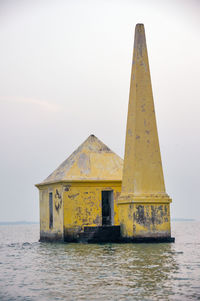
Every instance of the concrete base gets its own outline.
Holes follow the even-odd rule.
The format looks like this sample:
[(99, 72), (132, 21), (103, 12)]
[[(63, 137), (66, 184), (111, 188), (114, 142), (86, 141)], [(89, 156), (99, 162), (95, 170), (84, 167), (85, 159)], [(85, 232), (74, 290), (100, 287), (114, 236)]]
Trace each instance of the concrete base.
[(40, 232), (40, 240), (38, 241), (43, 242), (63, 242), (63, 235), (59, 233), (48, 233)]
[(119, 243), (120, 241), (120, 226), (100, 226), (98, 227), (86, 227), (84, 228), (84, 232), (80, 234), (78, 241), (78, 242), (87, 243)]
[(87, 226), (84, 228), (84, 232), (80, 232), (73, 236), (69, 232), (65, 232), (64, 241), (62, 236), (57, 233), (41, 233), (39, 242), (66, 242), (71, 243), (69, 242), (80, 243), (96, 243), (94, 244), (101, 243), (173, 243), (175, 242), (175, 238), (171, 237), (143, 237), (125, 238), (121, 236), (120, 227), (121, 226), (105, 226), (91, 227)]
[(107, 226), (91, 227), (87, 226), (84, 228), (84, 232), (79, 233), (76, 237), (72, 239), (71, 235), (70, 237), (66, 236), (64, 240), (66, 242), (87, 243), (171, 243), (175, 242), (175, 238), (169, 237), (143, 237), (127, 238), (123, 238), (120, 233), (120, 226)]

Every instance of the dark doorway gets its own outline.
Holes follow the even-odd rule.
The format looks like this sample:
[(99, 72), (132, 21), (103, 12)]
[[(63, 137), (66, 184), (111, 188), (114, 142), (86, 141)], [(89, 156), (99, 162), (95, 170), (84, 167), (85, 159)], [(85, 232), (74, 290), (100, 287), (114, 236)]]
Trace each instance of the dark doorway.
[(112, 225), (113, 223), (113, 191), (102, 191), (102, 225)]
[(53, 228), (53, 194), (51, 191), (49, 194), (49, 227), (50, 229)]

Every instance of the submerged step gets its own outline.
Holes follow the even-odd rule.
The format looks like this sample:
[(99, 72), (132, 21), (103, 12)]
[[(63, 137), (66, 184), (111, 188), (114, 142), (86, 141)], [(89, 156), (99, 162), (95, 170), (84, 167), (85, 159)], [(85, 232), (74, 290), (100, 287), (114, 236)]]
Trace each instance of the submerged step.
[(95, 243), (108, 242), (119, 242), (120, 240), (120, 226), (104, 226), (94, 227), (86, 226), (83, 233), (80, 233), (80, 235), (78, 240), (81, 242)]
[(119, 231), (120, 234), (120, 226), (109, 226), (105, 225), (107, 226), (85, 226), (84, 229), (85, 234), (87, 232), (106, 231), (106, 232), (113, 231)]

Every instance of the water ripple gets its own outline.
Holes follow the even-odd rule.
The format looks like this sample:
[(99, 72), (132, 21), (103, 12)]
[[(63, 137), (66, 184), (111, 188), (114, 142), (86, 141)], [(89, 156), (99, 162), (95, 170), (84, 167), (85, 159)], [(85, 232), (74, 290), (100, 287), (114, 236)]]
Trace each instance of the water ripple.
[(176, 244), (104, 244), (98, 245), (76, 244), (58, 244), (38, 243), (38, 236), (39, 230), (37, 225), (0, 227), (0, 239), (1, 243), (0, 254), (0, 300), (4, 301), (13, 300), (32, 300), (105, 300), (200, 300), (200, 254), (197, 246), (200, 242), (199, 234), (200, 224), (192, 222), (182, 223), (175, 222), (173, 226), (176, 233)]

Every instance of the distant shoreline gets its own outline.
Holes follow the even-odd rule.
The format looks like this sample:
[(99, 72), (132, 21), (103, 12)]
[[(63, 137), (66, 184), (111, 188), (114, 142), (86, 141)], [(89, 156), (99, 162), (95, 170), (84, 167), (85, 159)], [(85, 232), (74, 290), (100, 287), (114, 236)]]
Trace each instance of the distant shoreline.
[(32, 224), (39, 224), (39, 222), (29, 221), (31, 222), (27, 221), (17, 221), (11, 222), (5, 221), (7, 222), (0, 222), (0, 225), (23, 225), (27, 224), (25, 225)]
[[(39, 224), (39, 220), (37, 223), (37, 221), (33, 222), (35, 221), (18, 221), (10, 222), (6, 221), (4, 222), (0, 222), (0, 225), (24, 225), (35, 224)], [(196, 221), (195, 219), (191, 219), (179, 218), (172, 218), (171, 221), (174, 222), (182, 222), (180, 221), (185, 222)]]
[(195, 219), (191, 219), (179, 218), (172, 218), (171, 221), (186, 221), (184, 222), (191, 221), (197, 221)]

